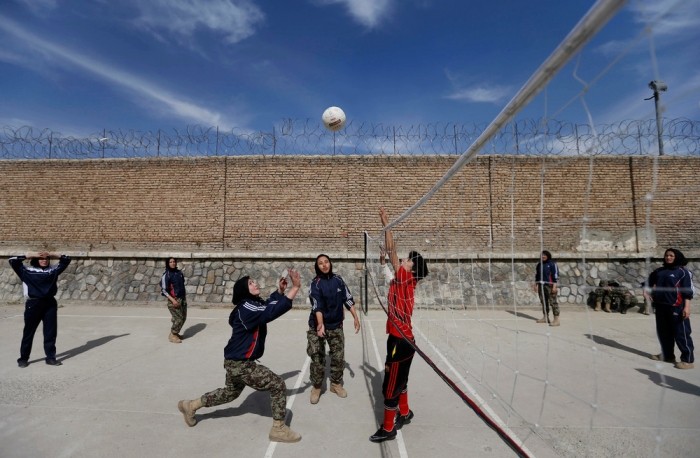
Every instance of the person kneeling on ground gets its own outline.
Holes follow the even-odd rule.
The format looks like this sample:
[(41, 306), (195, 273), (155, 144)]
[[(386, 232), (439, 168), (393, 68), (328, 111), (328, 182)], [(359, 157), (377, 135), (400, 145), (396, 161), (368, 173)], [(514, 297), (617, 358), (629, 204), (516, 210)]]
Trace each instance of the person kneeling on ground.
[(599, 287), (595, 289), (594, 294), (595, 300), (595, 304), (594, 311), (599, 311), (603, 310), (608, 313), (611, 311), (610, 308), (611, 300), (610, 295), (611, 291), (607, 280), (600, 280)]
[(195, 411), (202, 407), (211, 407), (234, 401), (247, 385), (258, 391), (270, 391), (273, 422), (269, 435), (269, 440), (277, 442), (299, 442), (302, 436), (285, 425), (286, 409), (286, 386), (284, 380), (268, 368), (256, 362), (264, 354), (267, 331), (267, 324), (292, 309), (292, 302), (301, 287), (300, 273), (290, 268), (289, 275), (293, 286), (285, 293), (287, 282), (286, 278), (279, 279), (277, 290), (265, 301), (260, 296), (260, 289), (257, 282), (248, 276), (243, 277), (235, 282), (232, 301), (235, 306), (229, 317), (229, 323), (232, 328), (232, 335), (224, 350), (226, 375), (225, 387), (207, 393), (196, 399), (179, 401), (178, 408), (183, 414), (187, 426), (196, 426)]
[(638, 300), (630, 290), (616, 281), (613, 280), (608, 283), (610, 290), (610, 304), (612, 311), (618, 311), (622, 314), (626, 314), (628, 309), (639, 305)]

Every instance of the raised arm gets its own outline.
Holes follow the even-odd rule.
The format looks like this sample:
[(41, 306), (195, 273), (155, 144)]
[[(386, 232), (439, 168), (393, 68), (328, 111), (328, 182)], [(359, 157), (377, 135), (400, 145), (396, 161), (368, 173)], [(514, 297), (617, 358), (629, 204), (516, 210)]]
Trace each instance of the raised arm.
[[(289, 276), (292, 282), (292, 288), (286, 291), (285, 295), (288, 299), (292, 300), (295, 298), (301, 287), (301, 278), (299, 272), (294, 269), (289, 269)], [(278, 286), (278, 291), (283, 293), (286, 288), (286, 279), (281, 279)]]
[[(388, 228), (385, 232), (385, 249), (388, 255), (395, 272), (398, 272), (400, 265), (398, 256), (394, 242), (392, 230)], [(380, 218), (382, 225), (382, 227), (386, 227), (388, 224), (388, 215), (386, 210), (384, 207), (380, 207), (379, 211), (380, 213)]]

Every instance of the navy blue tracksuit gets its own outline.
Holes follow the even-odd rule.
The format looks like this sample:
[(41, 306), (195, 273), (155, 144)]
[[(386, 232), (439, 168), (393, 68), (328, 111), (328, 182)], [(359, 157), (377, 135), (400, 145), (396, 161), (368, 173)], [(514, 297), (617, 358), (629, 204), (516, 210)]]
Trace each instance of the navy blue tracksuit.
[(58, 264), (43, 269), (38, 267), (28, 267), (24, 265), (25, 256), (10, 257), (9, 263), (23, 283), (23, 288), (26, 299), (24, 318), (25, 323), (20, 351), (20, 360), (28, 361), (31, 352), (34, 336), (39, 324), (43, 321), (44, 350), (47, 360), (55, 360), (56, 354), (55, 344), (57, 335), (57, 303), (54, 296), (57, 292), (57, 285), (58, 277), (72, 261), (68, 256), (62, 255)]
[(686, 300), (692, 300), (694, 293), (694, 288), (692, 280), (692, 274), (687, 268), (680, 266), (664, 266), (651, 273), (648, 280), (648, 284), (652, 289), (652, 301), (655, 311), (657, 333), (662, 350), (663, 358), (669, 360), (674, 360), (674, 342), (678, 347), (681, 353), (680, 360), (687, 363), (694, 363), (694, 349), (689, 318), (683, 318), (682, 313)]

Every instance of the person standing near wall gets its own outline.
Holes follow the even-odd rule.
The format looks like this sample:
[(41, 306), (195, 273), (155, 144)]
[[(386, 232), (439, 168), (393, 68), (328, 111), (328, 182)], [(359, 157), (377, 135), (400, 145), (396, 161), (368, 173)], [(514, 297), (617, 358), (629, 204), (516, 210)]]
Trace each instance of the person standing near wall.
[[(57, 283), (59, 275), (67, 268), (71, 261), (70, 257), (43, 251), (38, 253), (16, 256), (8, 259), (12, 268), (23, 283), (23, 289), (26, 300), (24, 315), (24, 327), (20, 350), (20, 357), (17, 361), (19, 367), (24, 368), (28, 366), (35, 332), (40, 322), (43, 322), (44, 348), (46, 364), (54, 366), (63, 365), (56, 358), (57, 318), (57, 310), (58, 306), (55, 296), (58, 290)], [(52, 267), (49, 260), (53, 258), (59, 258), (59, 263)], [(30, 268), (23, 264), (25, 259), (30, 259)]]
[[(673, 363), (677, 369), (689, 369), (694, 367), (694, 347), (691, 335), (690, 315), (691, 311), (691, 300), (694, 294), (694, 288), (692, 280), (692, 273), (686, 267), (687, 261), (683, 253), (676, 249), (670, 248), (665, 251), (663, 265), (652, 272), (648, 278), (644, 296), (650, 298), (655, 312), (656, 329), (662, 352), (651, 356), (651, 359)], [(674, 353), (674, 340), (681, 353), (680, 357), (681, 361), (677, 363)]]
[(211, 407), (231, 402), (237, 398), (247, 385), (258, 391), (270, 391), (273, 425), (268, 436), (271, 441), (280, 442), (299, 442), (302, 436), (285, 425), (286, 411), (286, 385), (283, 378), (256, 361), (264, 355), (268, 323), (280, 317), (292, 308), (292, 302), (301, 287), (300, 273), (290, 268), (289, 275), (293, 287), (286, 291), (288, 285), (286, 278), (279, 279), (278, 288), (266, 301), (260, 297), (260, 288), (257, 282), (248, 276), (241, 277), (234, 285), (232, 302), (235, 306), (229, 317), (229, 324), (232, 328), (232, 334), (224, 350), (226, 376), (225, 387), (207, 393), (196, 399), (178, 401), (178, 408), (183, 415), (187, 425), (191, 427), (196, 425), (195, 411), (202, 407)]
[[(388, 315), (386, 329), (388, 335), (384, 377), (382, 389), (384, 400), (384, 412), (382, 426), (368, 439), (373, 442), (381, 442), (396, 438), (397, 430), (410, 423), (415, 414), (409, 409), (407, 387), (410, 369), (415, 350), (415, 340), (412, 331), (412, 316), (415, 300), (415, 289), (419, 281), (428, 276), (428, 266), (419, 252), (411, 251), (406, 258), (399, 260), (391, 229), (385, 230), (385, 248), (395, 272), (390, 284), (388, 296)], [(388, 214), (384, 208), (380, 208), (380, 217), (383, 228), (388, 225)]]
[(311, 281), (309, 297), (311, 304), (311, 311), (309, 319), (309, 329), (307, 333), (307, 354), (311, 358), (310, 375), (312, 386), (310, 397), (311, 404), (317, 404), (320, 398), (325, 369), (325, 346), (328, 342), (330, 361), (330, 391), (343, 399), (348, 396), (343, 384), (343, 374), (345, 366), (344, 353), (344, 333), (343, 329), (344, 309), (348, 310), (353, 316), (355, 333), (360, 331), (360, 320), (355, 308), (354, 299), (347, 286), (341, 277), (333, 272), (331, 259), (326, 255), (321, 253), (316, 259), (314, 266), (316, 277)]
[[(550, 251), (544, 250), (541, 254), (541, 261), (536, 265), (535, 283), (533, 287), (538, 294), (542, 306), (543, 316), (535, 322), (540, 323), (550, 323), (550, 326), (560, 326), (560, 322), (559, 318), (560, 312), (559, 306), (557, 300), (557, 284), (559, 276), (557, 263), (553, 260)], [(549, 317), (550, 308), (552, 309), (553, 315), (553, 321), (550, 322)]]
[(186, 297), (185, 280), (183, 272), (178, 269), (178, 262), (176, 258), (172, 257), (165, 260), (165, 271), (160, 280), (161, 294), (168, 299), (167, 306), (172, 318), (171, 330), (169, 336), (169, 341), (173, 343), (181, 343), (183, 338), (179, 333), (185, 322), (187, 317), (187, 304)]

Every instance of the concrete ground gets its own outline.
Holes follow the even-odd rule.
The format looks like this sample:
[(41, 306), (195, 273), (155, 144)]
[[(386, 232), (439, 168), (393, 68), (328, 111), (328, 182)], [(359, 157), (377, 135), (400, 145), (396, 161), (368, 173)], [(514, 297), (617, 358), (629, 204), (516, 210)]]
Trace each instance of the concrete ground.
[[(182, 345), (167, 342), (170, 318), (164, 306), (126, 307), (67, 305), (59, 309), (58, 368), (44, 364), (40, 329), (37, 334), (29, 367), (22, 369), (16, 365), (23, 324), (23, 305), (0, 305), (0, 457), (150, 457), (229, 456), (292, 457), (305, 456), (366, 457), (508, 457), (516, 455), (418, 356), (413, 362), (409, 387), (411, 407), (416, 415), (395, 440), (376, 445), (367, 439), (376, 430), (382, 411), (381, 388), (385, 350), (385, 317), (380, 310), (364, 315), (362, 332), (356, 335), (346, 325), (346, 400), (325, 391), (318, 405), (310, 405), (305, 333), (308, 312), (293, 310), (270, 325), (263, 363), (285, 378), (288, 390), (288, 423), (304, 437), (298, 444), (270, 443), (267, 436), (272, 422), (268, 394), (247, 389), (233, 403), (197, 411), (198, 425), (187, 428), (176, 406), (179, 399), (190, 399), (224, 385), (223, 348), (230, 335), (227, 308), (190, 308)], [(561, 327), (555, 328), (533, 322), (539, 316), (533, 309), (513, 313), (502, 310), (415, 312), (417, 343), (456, 384), (522, 444), (531, 456), (698, 456), (700, 444), (700, 369), (682, 370), (648, 359), (648, 352), (658, 352), (651, 317), (635, 313), (625, 315), (563, 310)]]

